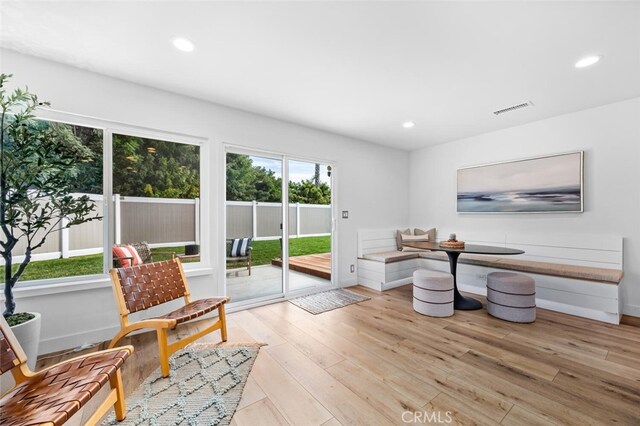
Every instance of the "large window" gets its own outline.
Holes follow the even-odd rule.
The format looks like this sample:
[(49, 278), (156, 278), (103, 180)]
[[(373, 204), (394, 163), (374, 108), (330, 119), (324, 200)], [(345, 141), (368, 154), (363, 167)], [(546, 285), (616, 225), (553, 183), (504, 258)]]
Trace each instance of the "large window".
[[(28, 247), (36, 247), (31, 254), (31, 260), (21, 276), (20, 281), (37, 280), (82, 275), (101, 274), (104, 270), (103, 265), (104, 227), (101, 219), (104, 215), (103, 206), (103, 130), (84, 126), (39, 120), (32, 125), (39, 130), (47, 129), (55, 133), (57, 142), (54, 152), (45, 147), (31, 146), (34, 152), (18, 152), (15, 144), (6, 147), (12, 151), (5, 153), (7, 159), (13, 158), (15, 170), (8, 170), (9, 191), (15, 191), (24, 184), (28, 186), (27, 196), (34, 204), (13, 203), (13, 214), (20, 216), (12, 233), (18, 240), (13, 252), (12, 269), (14, 275), (23, 262)], [(54, 190), (60, 190), (63, 184), (73, 199), (86, 196), (94, 211), (86, 215), (96, 219), (71, 227), (66, 227), (67, 223), (59, 218), (57, 202), (61, 201), (49, 195), (52, 189), (42, 184), (46, 175), (57, 173)], [(0, 257), (0, 282), (5, 282), (5, 261)], [(29, 224), (33, 225), (42, 220), (42, 226), (34, 233), (30, 233)], [(38, 157), (50, 166), (40, 166), (32, 159)], [(34, 172), (40, 172), (43, 176), (36, 176)]]
[[(179, 255), (184, 262), (200, 262), (200, 146), (191, 141), (165, 140), (156, 132), (152, 132), (153, 138), (139, 136), (137, 130), (129, 135), (122, 131), (113, 132), (106, 126), (102, 128), (40, 120), (35, 125), (52, 127), (78, 145), (87, 155), (81, 160), (67, 166), (67, 172), (74, 177), (70, 189), (70, 196), (76, 199), (85, 197), (92, 206), (93, 221), (67, 227), (68, 222), (53, 220), (36, 235), (45, 238), (45, 242), (34, 250), (20, 282), (102, 274), (119, 262), (112, 259), (113, 246), (142, 242), (151, 250), (151, 257), (143, 260), (164, 260)], [(25, 256), (27, 241), (22, 237), (13, 252), (13, 271), (17, 270)], [(0, 258), (0, 284), (5, 280), (4, 263)], [(33, 197), (42, 197), (35, 184), (29, 194)], [(104, 162), (107, 157), (113, 159), (109, 165)]]
[(199, 261), (200, 155), (199, 146), (118, 134), (113, 134), (113, 182), (115, 230), (114, 240), (116, 244), (122, 244), (146, 242), (152, 248), (153, 260), (162, 260), (179, 255), (184, 262)]

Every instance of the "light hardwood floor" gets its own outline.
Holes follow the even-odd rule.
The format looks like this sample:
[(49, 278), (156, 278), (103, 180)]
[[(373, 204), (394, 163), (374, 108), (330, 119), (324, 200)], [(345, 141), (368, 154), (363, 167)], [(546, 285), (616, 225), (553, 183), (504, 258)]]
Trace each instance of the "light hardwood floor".
[[(371, 296), (371, 300), (314, 316), (285, 301), (228, 315), (229, 342), (257, 341), (268, 343), (261, 350), (249, 378), (241, 402), (231, 424), (239, 426), (281, 424), (304, 425), (371, 425), (427, 423), (427, 419), (445, 421), (452, 417), (453, 424), (510, 425), (543, 425), (640, 424), (640, 329), (636, 324), (615, 326), (539, 309), (535, 324), (514, 324), (491, 318), (484, 310), (467, 312), (457, 311), (453, 317), (442, 319), (425, 317), (414, 312), (411, 306), (411, 285), (380, 293), (361, 287), (351, 287), (354, 291)], [(136, 348), (136, 353), (125, 365), (123, 374), (127, 395), (158, 365), (154, 334), (149, 333), (128, 339)], [(47, 365), (73, 355), (53, 356), (39, 362), (39, 366)], [(216, 332), (209, 340), (220, 339)], [(177, 331), (177, 338), (188, 330)], [(186, 327), (201, 327), (197, 322)]]

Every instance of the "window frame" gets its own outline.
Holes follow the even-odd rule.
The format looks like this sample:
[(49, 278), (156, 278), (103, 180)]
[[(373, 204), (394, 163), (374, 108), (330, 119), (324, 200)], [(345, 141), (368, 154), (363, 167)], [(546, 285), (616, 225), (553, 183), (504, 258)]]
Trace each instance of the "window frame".
[[(200, 262), (184, 263), (185, 273), (189, 276), (205, 275), (211, 273), (210, 240), (208, 236), (210, 212), (210, 175), (209, 168), (205, 167), (203, 159), (209, 158), (209, 140), (203, 137), (150, 128), (46, 108), (39, 108), (35, 114), (35, 119), (65, 124), (94, 128), (103, 131), (103, 218), (103, 273), (23, 281), (21, 279), (14, 292), (18, 290), (35, 291), (39, 294), (48, 294), (47, 288), (59, 291), (66, 287), (68, 292), (77, 289), (90, 289), (102, 287), (109, 282), (108, 272), (111, 267), (113, 258), (111, 248), (114, 243), (114, 203), (109, 201), (113, 199), (113, 135), (117, 134), (158, 140), (189, 145), (199, 146), (200, 192), (199, 233), (196, 237), (200, 245)], [(0, 287), (4, 287), (4, 283), (0, 283)]]

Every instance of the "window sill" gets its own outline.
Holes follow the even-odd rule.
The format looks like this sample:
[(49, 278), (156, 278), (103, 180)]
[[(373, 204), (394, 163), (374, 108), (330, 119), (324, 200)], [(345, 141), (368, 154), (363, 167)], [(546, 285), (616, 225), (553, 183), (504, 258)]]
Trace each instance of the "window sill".
[[(68, 282), (59, 282), (63, 279), (57, 279), (55, 283), (35, 282), (21, 286), (19, 282), (13, 292), (16, 299), (72, 292), (87, 291), (104, 288), (111, 288), (111, 282), (107, 274), (87, 277), (84, 279), (78, 279)], [(185, 268), (185, 274), (187, 278), (214, 274), (214, 269), (210, 267), (199, 266), (192, 268)], [(2, 289), (5, 286), (1, 285)]]

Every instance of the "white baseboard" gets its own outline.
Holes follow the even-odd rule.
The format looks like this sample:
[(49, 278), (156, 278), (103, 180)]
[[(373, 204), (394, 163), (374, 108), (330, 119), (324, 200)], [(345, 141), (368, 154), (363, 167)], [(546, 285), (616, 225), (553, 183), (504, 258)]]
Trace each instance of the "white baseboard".
[(86, 344), (92, 344), (110, 340), (115, 336), (120, 329), (118, 326), (114, 326), (87, 331), (80, 333), (61, 336), (57, 336), (47, 339), (40, 340), (39, 351), (39, 355), (51, 353), (72, 348), (76, 348)]
[(413, 277), (410, 277), (406, 278), (387, 283), (382, 284), (382, 291), (385, 291), (394, 288), (400, 287), (408, 284), (412, 284), (413, 282)]
[(626, 304), (623, 308), (623, 315), (633, 316), (636, 317), (640, 317), (640, 305), (636, 305)]
[(605, 312), (566, 304), (553, 301), (536, 299), (536, 305), (540, 308), (546, 309), (571, 315), (591, 319), (616, 325), (620, 323), (620, 316), (617, 314)]
[(340, 280), (339, 283), (339, 287), (348, 287), (353, 286), (358, 284), (358, 281), (356, 277), (352, 278), (351, 278)]

